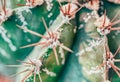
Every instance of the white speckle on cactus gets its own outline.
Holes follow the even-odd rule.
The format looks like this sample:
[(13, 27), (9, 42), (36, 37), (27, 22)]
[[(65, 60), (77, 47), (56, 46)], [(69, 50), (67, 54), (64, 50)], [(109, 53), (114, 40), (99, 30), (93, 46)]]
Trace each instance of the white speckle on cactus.
[(91, 13), (92, 17), (97, 18), (95, 19), (99, 18), (99, 16), (97, 12), (98, 11), (92, 11)]
[(20, 26), (24, 26), (28, 25), (26, 21), (25, 20), (24, 16), (22, 15), (22, 11), (26, 10), (26, 11), (31, 13), (30, 9), (23, 7), (25, 8), (17, 9), (16, 11), (16, 15), (17, 13), (18, 17), (23, 24)]
[(101, 38), (103, 39), (94, 40), (90, 41), (89, 44), (89, 45), (93, 47), (96, 46), (100, 45), (103, 41), (105, 39)]
[(29, 78), (31, 79), (27, 79), (26, 82), (29, 82), (33, 79)]
[(10, 56), (4, 49), (0, 48), (0, 54), (5, 57), (8, 58), (10, 58)]
[(51, 76), (55, 76), (57, 75), (53, 72), (51, 72), (46, 68), (42, 70), (45, 72), (46, 72), (46, 74)]
[(100, 12), (100, 15), (103, 15), (104, 13), (105, 12)]
[(31, 39), (27, 39), (27, 42), (31, 42)]
[(90, 14), (91, 13), (87, 13), (88, 17)]
[[(100, 5), (100, 10), (103, 11), (104, 11), (104, 2), (102, 1), (100, 1), (101, 7)], [(101, 15), (102, 15), (102, 14), (101, 13)]]
[(113, 34), (112, 38), (115, 39), (115, 36)]
[(9, 34), (6, 35), (8, 36), (6, 37), (11, 38), (11, 35)]
[(83, 19), (85, 22), (86, 24), (88, 21), (89, 20), (92, 18), (96, 18), (97, 19), (99, 17), (97, 13), (97, 11), (92, 11), (91, 13), (87, 13), (85, 17)]
[(22, 8), (17, 8), (15, 9), (16, 13), (17, 15), (18, 13), (18, 15), (22, 13), (22, 11), (26, 11), (27, 12), (32, 13), (30, 9), (27, 7), (20, 7)]
[(99, 8), (102, 10), (104, 10), (104, 7), (102, 6)]
[(85, 54), (86, 50), (88, 52), (93, 50), (92, 47), (88, 47), (82, 50), (78, 53), (77, 52), (77, 56), (79, 53), (79, 56), (83, 55), (84, 52)]
[(45, 0), (45, 1), (47, 5), (47, 10), (50, 11), (51, 11), (51, 10), (53, 6), (53, 5), (52, 1), (54, 0)]
[(86, 49), (80, 50), (81, 51), (76, 54), (77, 56), (80, 55), (80, 56), (87, 51), (88, 52), (93, 50), (93, 47), (95, 47), (99, 45), (101, 45), (101, 43), (104, 43), (104, 38), (96, 40), (94, 40), (90, 41), (88, 45), (89, 47), (84, 48)]
[(117, 30), (115, 33), (116, 37), (119, 33), (120, 35), (120, 30)]
[(65, 62), (65, 55), (63, 50), (60, 46), (59, 48), (59, 52), (61, 56), (62, 60), (62, 64), (66, 63)]
[(6, 32), (7, 34), (7, 30), (5, 30), (1, 25), (0, 27), (0, 33), (2, 37), (4, 40), (5, 41), (7, 42), (9, 46), (12, 51), (16, 51), (16, 46), (14, 46), (12, 42), (9, 38), (8, 36), (7, 38)]
[(50, 26), (53, 22), (53, 20), (50, 20), (49, 24)]
[(104, 71), (100, 70), (96, 70), (96, 67), (92, 67), (91, 70), (89, 70), (84, 67), (83, 66), (83, 70), (89, 75), (93, 74), (102, 73)]
[(80, 29), (81, 29), (85, 26), (82, 24), (81, 23), (79, 27), (77, 28)]
[(100, 1), (101, 5), (104, 5), (104, 2), (102, 1)]
[(54, 13), (50, 13), (48, 16), (49, 19), (53, 14)]
[(80, 56), (84, 54), (83, 53), (86, 51), (82, 50), (80, 52), (76, 53), (76, 56)]
[(90, 17), (92, 16), (88, 16), (88, 19), (92, 18)]

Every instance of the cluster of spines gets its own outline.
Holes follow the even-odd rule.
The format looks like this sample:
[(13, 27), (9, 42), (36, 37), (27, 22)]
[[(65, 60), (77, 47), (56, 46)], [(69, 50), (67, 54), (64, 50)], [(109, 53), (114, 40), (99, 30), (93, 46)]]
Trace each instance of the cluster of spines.
[[(44, 43), (46, 42), (38, 43), (40, 42), (26, 46), (24, 46), (24, 48), (27, 47), (33, 46), (37, 46), (42, 44), (46, 44), (42, 47), (48, 47), (48, 46), (52, 48), (54, 52), (56, 59), (58, 65), (59, 65), (59, 61), (57, 56), (56, 47), (59, 46), (66, 50), (70, 52), (74, 52), (62, 44), (59, 44), (58, 46), (59, 40), (58, 41), (59, 37), (54, 34), (54, 32), (51, 32), (49, 31), (45, 22), (43, 18), (43, 22), (45, 26), (46, 30), (48, 33), (49, 37), (47, 37), (32, 31), (28, 29), (26, 29), (23, 27), (21, 27), (17, 25), (19, 27), (24, 30), (26, 30), (26, 31), (38, 36), (43, 37), (41, 38), (46, 38), (44, 39), (51, 41), (48, 43)], [(59, 2), (60, 6), (60, 10), (63, 15), (64, 18), (68, 20), (64, 22), (67, 23), (69, 23), (69, 20), (73, 19), (75, 15), (81, 8), (77, 8), (77, 6), (75, 9), (71, 9), (75, 6), (73, 4), (75, 3), (70, 3), (69, 1), (68, 5), (63, 7)], [(98, 30), (99, 28), (98, 32), (101, 34), (103, 33), (103, 34), (105, 38), (107, 34), (111, 32), (109, 31), (116, 30), (120, 30), (120, 28), (111, 28), (112, 26), (120, 22), (119, 20), (114, 22), (107, 21), (109, 22), (107, 26), (105, 26), (107, 18), (106, 16), (106, 12), (105, 12), (103, 20), (102, 27), (101, 26), (97, 26)], [(91, 0), (89, 1), (85, 4), (81, 6), (84, 7), (84, 6), (90, 9), (94, 10), (98, 10), (99, 4), (99, 0), (93, 1)], [(35, 5), (35, 0), (27, 0), (27, 3), (29, 3), (29, 5), (27, 4), (22, 6), (30, 6), (34, 7), (38, 5), (37, 2)], [(7, 15), (5, 10), (5, 6), (3, 9), (4, 13), (4, 15)], [(119, 69), (117, 68), (115, 69), (114, 69), (116, 73), (120, 76), (116, 70), (117, 69)], [(106, 33), (106, 31), (104, 34), (103, 31), (105, 31), (107, 29), (109, 32)], [(111, 52), (106, 47), (105, 45), (105, 49), (109, 51), (107, 52)], [(109, 57), (107, 57), (107, 55), (106, 56), (107, 60), (106, 58), (107, 61)], [(32, 65), (33, 65), (34, 62), (31, 61)], [(81, 5), (80, 3), (79, 5)], [(102, 31), (102, 33), (100, 32)], [(113, 67), (112, 65), (111, 67)], [(94, 5), (95, 4), (97, 5)], [(50, 45), (51, 44), (53, 45)], [(118, 50), (117, 51), (118, 53)]]
[[(113, 55), (109, 49), (109, 46), (107, 42), (107, 38), (106, 40), (108, 34), (112, 31), (120, 30), (120, 27), (112, 27), (120, 23), (120, 20), (115, 21), (116, 17), (117, 17), (119, 12), (115, 15), (111, 21), (110, 20), (106, 15), (106, 9), (104, 13), (102, 16), (98, 17), (96, 17), (96, 21), (94, 22), (94, 26), (95, 25), (97, 29), (96, 29), (97, 31), (100, 35), (101, 36), (97, 38), (94, 39), (97, 41), (98, 41), (100, 39), (104, 39), (105, 43), (104, 41), (104, 47), (105, 53), (101, 54), (103, 55), (103, 63), (95, 69), (96, 72), (99, 68), (99, 71), (102, 67), (104, 70), (104, 79), (103, 77), (104, 82), (110, 81), (109, 80), (108, 76), (108, 71), (112, 68), (117, 74), (120, 78), (120, 68), (115, 65), (116, 62), (120, 62), (119, 59), (115, 59), (115, 57), (120, 50), (120, 47), (118, 48), (114, 55)], [(88, 8), (93, 10), (96, 11), (100, 8), (94, 9), (93, 8), (95, 7), (90, 7), (90, 5), (91, 4), (92, 5), (93, 3), (98, 4), (99, 0), (98, 1), (97, 3), (97, 0), (90, 0), (92, 1), (87, 3), (90, 3), (88, 6), (89, 6)], [(92, 46), (95, 46), (100, 45), (100, 43), (96, 45), (97, 44), (93, 45), (95, 44), (93, 42)], [(87, 49), (91, 49), (92, 51), (92, 47), (89, 47), (84, 50), (85, 52)], [(80, 51), (80, 56), (83, 52)], [(96, 5), (94, 6), (98, 7), (100, 6)], [(98, 40), (96, 40), (97, 39), (98, 39)]]
[[(25, 46), (21, 47), (22, 48), (30, 47), (32, 46), (36, 46), (43, 45), (42, 48), (47, 47), (53, 50), (53, 51), (55, 55), (56, 61), (59, 66), (60, 63), (59, 62), (58, 55), (56, 49), (58, 46), (61, 48), (70, 52), (74, 52), (72, 50), (67, 47), (62, 43), (59, 41), (59, 37), (60, 39), (59, 34), (60, 36), (59, 29), (60, 27), (54, 31), (49, 31), (49, 30), (45, 21), (43, 17), (42, 20), (44, 24), (46, 30), (48, 34), (48, 36), (45, 36), (35, 32), (26, 28), (22, 26), (17, 25), (15, 25), (21, 29), (23, 29), (25, 31), (40, 37), (45, 39), (45, 42), (41, 42), (35, 43)], [(34, 76), (34, 82), (36, 81), (36, 74), (38, 74), (40, 82), (42, 82), (42, 80), (40, 76), (40, 74), (42, 63), (41, 64), (42, 60), (38, 59), (34, 59), (37, 61), (38, 61), (40, 62), (36, 62), (31, 59), (27, 59), (30, 61), (28, 62), (20, 62), (24, 64), (21, 66), (25, 67), (28, 66), (29, 68), (22, 71), (16, 74), (20, 74), (28, 71), (28, 74), (23, 78), (21, 82), (24, 82), (32, 73)], [(78, 10), (74, 9), (73, 9), (71, 13), (71, 10), (73, 7), (74, 6), (69, 3), (63, 10), (63, 6), (61, 5), (60, 4), (60, 9), (64, 17), (65, 17), (67, 16), (70, 21), (71, 19), (71, 17), (76, 14)], [(51, 72), (50, 72), (46, 69), (41, 70), (45, 72), (50, 75), (55, 76), (55, 74)], [(10, 67), (19, 67), (19, 65), (7, 65)], [(34, 5), (30, 4), (32, 5), (21, 5), (24, 6), (33, 6), (34, 8)], [(32, 1), (30, 0), (26, 0), (29, 2)], [(47, 57), (49, 57), (48, 55), (47, 53)], [(31, 0), (33, 1), (35, 1), (35, 0)], [(43, 58), (44, 60), (44, 55)], [(67, 23), (66, 21), (65, 23)], [(63, 59), (65, 59), (64, 57)]]

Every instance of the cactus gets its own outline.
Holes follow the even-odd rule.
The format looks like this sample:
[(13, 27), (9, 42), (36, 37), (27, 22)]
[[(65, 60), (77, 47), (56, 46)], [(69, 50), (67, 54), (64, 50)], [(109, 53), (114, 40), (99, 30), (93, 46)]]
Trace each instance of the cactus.
[(120, 4), (119, 0), (17, 0), (10, 0), (12, 1), (4, 0), (0, 0), (1, 7), (0, 12), (0, 43), (1, 41), (0, 48), (0, 79), (1, 82), (7, 81), (6, 82), (14, 81), (17, 82), (120, 82), (120, 69), (119, 65), (120, 61), (119, 56), (120, 47), (119, 45), (120, 39), (119, 35), (120, 31), (120, 17), (119, 12)]

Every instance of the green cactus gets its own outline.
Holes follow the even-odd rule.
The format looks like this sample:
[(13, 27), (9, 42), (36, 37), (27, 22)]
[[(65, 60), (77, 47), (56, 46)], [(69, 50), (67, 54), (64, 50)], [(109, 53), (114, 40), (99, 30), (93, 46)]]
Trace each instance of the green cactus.
[[(119, 53), (120, 49), (119, 45), (120, 39), (119, 34), (120, 36), (120, 14), (119, 16), (120, 8), (120, 0), (10, 0), (12, 1), (6, 0), (0, 0), (0, 39), (0, 74), (5, 76), (11, 79), (16, 82), (119, 82), (120, 80), (120, 67), (119, 69), (120, 63), (120, 59)], [(0, 82), (3, 82), (3, 76)], [(12, 75), (14, 77), (8, 77)], [(11, 81), (6, 81), (9, 82)]]

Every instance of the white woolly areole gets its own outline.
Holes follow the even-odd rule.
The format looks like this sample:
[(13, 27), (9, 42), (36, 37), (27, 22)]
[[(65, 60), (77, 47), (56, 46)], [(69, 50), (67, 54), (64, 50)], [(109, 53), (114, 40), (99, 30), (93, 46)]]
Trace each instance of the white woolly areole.
[[(49, 45), (48, 48), (49, 47), (50, 48), (57, 47), (59, 43), (60, 43), (58, 39), (59, 39), (59, 35), (60, 36), (58, 32), (56, 32), (55, 34), (54, 32), (54, 37), (50, 36), (52, 37), (49, 36), (48, 40), (47, 38), (47, 41)], [(49, 44), (49, 43), (50, 43), (51, 44)]]
[(107, 68), (110, 69), (111, 68), (111, 64), (110, 63), (114, 64), (114, 60), (113, 55), (110, 51), (110, 57), (107, 61)]
[(41, 67), (42, 65), (42, 64), (41, 60), (35, 59), (33, 59), (33, 63), (34, 62), (36, 66)]
[[(95, 24), (96, 27), (97, 25), (97, 30), (101, 35), (105, 35), (110, 33), (110, 31), (107, 27), (106, 29), (106, 26), (109, 26), (110, 22), (110, 18), (109, 20), (108, 17), (103, 15), (102, 16), (98, 18), (94, 24)], [(105, 21), (105, 22), (104, 23), (104, 21)], [(104, 24), (104, 25), (103, 26), (103, 24)]]
[(6, 20), (9, 19), (7, 18), (11, 16), (13, 11), (11, 9), (7, 8), (6, 9), (6, 15), (5, 12), (2, 10), (0, 13), (0, 24)]
[[(99, 27), (103, 27), (104, 29), (103, 24), (103, 22), (105, 27), (106, 26), (108, 26), (110, 22), (110, 18), (109, 20), (108, 17), (103, 15), (102, 16), (98, 18), (94, 24), (95, 24), (95, 26)], [(105, 23), (104, 23), (104, 19), (105, 19)]]
[(85, 5), (86, 8), (93, 10), (98, 10), (99, 8), (99, 2), (100, 4), (99, 0), (92, 0), (92, 4), (91, 5), (91, 1), (87, 2)]
[[(67, 4), (63, 6), (62, 5), (62, 9), (65, 13), (65, 11), (68, 11), (69, 7), (70, 4), (70, 9), (69, 13), (72, 15), (74, 11), (76, 11), (78, 8), (76, 4), (70, 3), (68, 4)], [(63, 15), (65, 14), (61, 11), (61, 12)], [(74, 14), (72, 18), (76, 17), (74, 16)]]
[(103, 29), (97, 28), (97, 32), (98, 32), (102, 35), (106, 35), (110, 33), (110, 30), (106, 29)]
[(35, 5), (40, 5), (44, 3), (44, 0), (35, 0)]
[(34, 59), (32, 60), (35, 65), (34, 66), (34, 72), (35, 74), (39, 74), (40, 70), (41, 65), (42, 67), (42, 62), (41, 61), (37, 59)]

